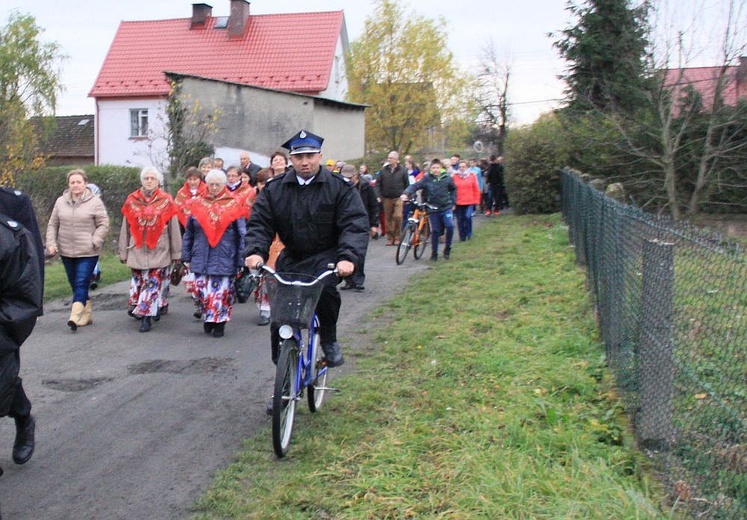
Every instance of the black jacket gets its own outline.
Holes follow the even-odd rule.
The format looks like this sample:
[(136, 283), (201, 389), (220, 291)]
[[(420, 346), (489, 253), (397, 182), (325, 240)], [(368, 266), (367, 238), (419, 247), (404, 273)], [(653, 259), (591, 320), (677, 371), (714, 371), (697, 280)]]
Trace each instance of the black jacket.
[(0, 187), (0, 213), (12, 219), (17, 221), (27, 229), (32, 235), (43, 280), (45, 260), (45, 251), (40, 229), (30, 198), (25, 194), (18, 190), (5, 187)]
[(487, 175), (488, 183), (492, 185), (500, 186), (504, 185), (504, 168), (503, 164), (495, 162), (489, 165)]
[(367, 180), (360, 178), (356, 187), (360, 196), (368, 216), (369, 228), (378, 227), (379, 223), (379, 204), (377, 200), (377, 196), (374, 188)]
[(255, 201), (247, 227), (245, 256), (258, 254), (267, 260), (270, 245), (277, 234), (285, 247), (278, 260), (277, 267), (282, 270), (291, 265), (299, 266), (303, 264), (303, 272), (318, 271), (308, 274), (315, 274), (324, 269), (326, 264), (346, 260), (361, 266), (365, 259), (369, 236), (368, 218), (360, 197), (352, 186), (341, 176), (322, 168), (314, 180), (306, 186), (299, 186), (294, 169), (275, 177), (267, 183)]
[(42, 306), (42, 289), (43, 283), (32, 235), (28, 230), (15, 220), (0, 214), (0, 357), (17, 351), (33, 330)]
[(407, 196), (411, 198), (415, 192), (422, 189), (423, 201), (438, 208), (431, 211), (443, 211), (452, 209), (456, 202), (456, 187), (450, 175), (446, 173), (443, 173), (437, 177), (429, 173), (425, 175), (418, 181), (407, 188), (404, 192)]
[(409, 184), (409, 177), (406, 169), (402, 164), (398, 164), (393, 171), (387, 163), (379, 172), (377, 176), (376, 187), (379, 197), (383, 198), (399, 198)]

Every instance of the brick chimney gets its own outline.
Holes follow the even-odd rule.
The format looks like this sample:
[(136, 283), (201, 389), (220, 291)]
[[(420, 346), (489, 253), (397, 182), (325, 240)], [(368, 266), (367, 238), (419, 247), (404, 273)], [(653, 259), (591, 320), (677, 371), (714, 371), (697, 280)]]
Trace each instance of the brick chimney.
[(200, 28), (204, 28), (206, 25), (207, 19), (211, 16), (212, 12), (212, 6), (204, 3), (193, 3), (192, 6), (192, 16), (191, 20), (190, 29)]
[(243, 36), (250, 13), (250, 3), (245, 0), (230, 0), (230, 13), (228, 21), (228, 30), (229, 38), (234, 37), (239, 37)]

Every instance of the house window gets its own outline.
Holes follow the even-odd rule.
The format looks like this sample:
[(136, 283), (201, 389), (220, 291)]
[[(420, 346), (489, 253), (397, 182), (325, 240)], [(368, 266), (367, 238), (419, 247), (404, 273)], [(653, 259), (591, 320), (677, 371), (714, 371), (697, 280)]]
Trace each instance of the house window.
[(147, 137), (148, 131), (148, 109), (130, 109), (130, 137)]
[(334, 77), (335, 83), (339, 84), (341, 81), (341, 62), (340, 64), (341, 59), (340, 56), (335, 56), (334, 61)]

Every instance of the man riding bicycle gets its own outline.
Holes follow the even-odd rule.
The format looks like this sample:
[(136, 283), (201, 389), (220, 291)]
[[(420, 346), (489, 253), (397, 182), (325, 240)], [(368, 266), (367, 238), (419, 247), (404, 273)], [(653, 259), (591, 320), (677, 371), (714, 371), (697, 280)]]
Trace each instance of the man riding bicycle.
[[(287, 172), (271, 179), (257, 197), (247, 227), (245, 257), (245, 266), (255, 269), (268, 258), (270, 245), (277, 234), (285, 247), (276, 261), (277, 271), (316, 275), (325, 270), (328, 264), (335, 264), (340, 277), (349, 276), (364, 263), (369, 237), (368, 217), (359, 196), (354, 189), (342, 176), (333, 173), (321, 166), (321, 146), (324, 139), (307, 131), (302, 130), (281, 146), (289, 150), (292, 168)], [(324, 288), (316, 308), (320, 324), (320, 339), (327, 367), (338, 367), (345, 362), (337, 339), (336, 328), (341, 302), (335, 277), (325, 279)], [(271, 324), (273, 364), (277, 362), (278, 350), (277, 326)]]

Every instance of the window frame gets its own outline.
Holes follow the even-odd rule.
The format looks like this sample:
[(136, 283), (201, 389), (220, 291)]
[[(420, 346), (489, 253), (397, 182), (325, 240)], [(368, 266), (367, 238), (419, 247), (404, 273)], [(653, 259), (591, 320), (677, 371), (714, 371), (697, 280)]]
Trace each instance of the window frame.
[(129, 109), (130, 117), (129, 125), (130, 123), (129, 137), (133, 139), (147, 138), (149, 127), (149, 112), (148, 108), (133, 108)]

